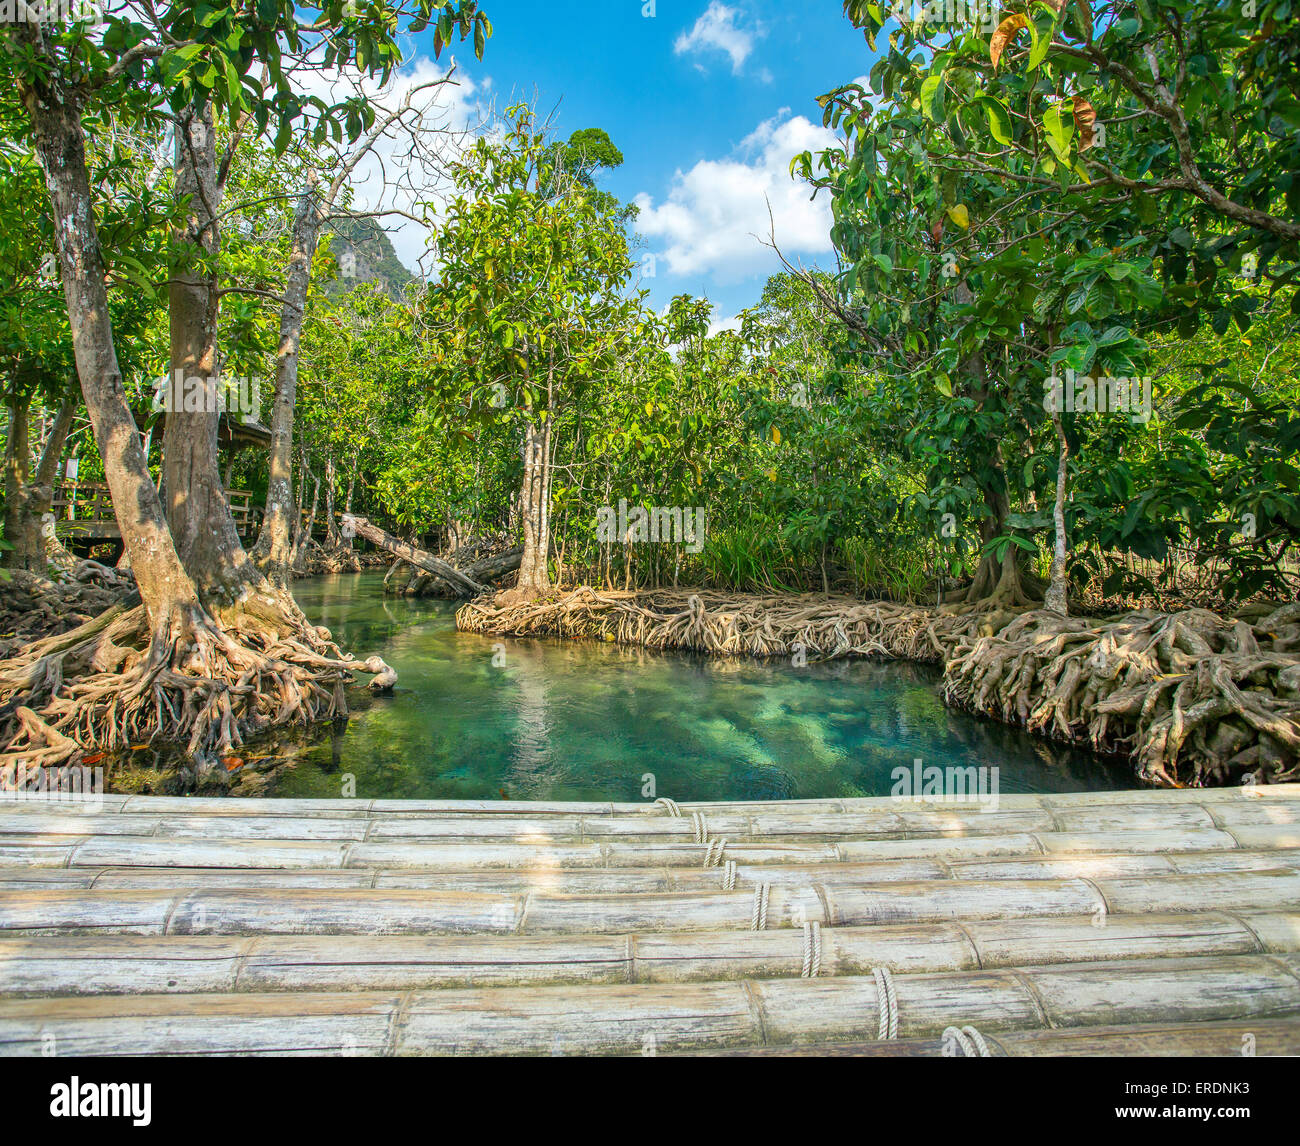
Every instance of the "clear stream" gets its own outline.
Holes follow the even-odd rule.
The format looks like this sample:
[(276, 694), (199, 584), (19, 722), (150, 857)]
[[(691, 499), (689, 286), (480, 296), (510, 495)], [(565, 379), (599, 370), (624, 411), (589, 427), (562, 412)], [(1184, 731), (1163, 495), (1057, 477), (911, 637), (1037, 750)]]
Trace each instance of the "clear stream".
[(946, 709), (940, 698), (938, 671), (904, 663), (841, 661), (795, 668), (788, 662), (729, 661), (583, 641), (490, 638), (456, 631), (453, 602), (384, 597), (381, 572), (322, 577), (296, 583), (293, 591), (307, 613), (359, 657), (379, 653), (400, 673), (396, 693), (301, 741), (263, 750), (288, 761), (277, 769), (273, 795), (325, 797), (343, 794), (344, 777), (352, 774), (358, 797), (639, 801), (649, 773), (658, 793), (681, 801), (777, 799), (890, 794), (897, 766), (998, 766), (1000, 792), (1047, 792), (1134, 787), (1129, 766), (1047, 742), (1014, 729)]

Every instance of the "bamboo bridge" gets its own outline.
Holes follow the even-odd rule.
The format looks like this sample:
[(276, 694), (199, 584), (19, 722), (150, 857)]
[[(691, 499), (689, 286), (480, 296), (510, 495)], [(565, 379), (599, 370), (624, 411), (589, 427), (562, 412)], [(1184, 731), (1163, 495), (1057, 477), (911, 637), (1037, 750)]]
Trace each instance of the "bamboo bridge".
[(424, 1055), (430, 1054), (1261, 1055), (1300, 1054), (1300, 785), (1248, 788), (1002, 796), (997, 810), (891, 799), (839, 799), (747, 804), (624, 804), (104, 797), (102, 807), (0, 802), (0, 1052), (6, 1055), (265, 1054)]

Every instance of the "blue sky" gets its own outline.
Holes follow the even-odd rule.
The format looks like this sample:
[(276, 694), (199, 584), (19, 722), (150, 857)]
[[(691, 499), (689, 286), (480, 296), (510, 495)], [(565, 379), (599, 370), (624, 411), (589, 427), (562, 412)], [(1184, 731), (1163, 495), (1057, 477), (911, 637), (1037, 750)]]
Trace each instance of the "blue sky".
[(655, 0), (653, 17), (643, 16), (644, 0), (483, 0), (495, 30), (481, 63), (461, 44), (452, 49), (477, 98), (493, 97), (499, 108), (520, 97), (555, 115), (555, 127), (562, 136), (584, 127), (603, 127), (626, 156), (624, 167), (603, 177), (603, 187), (643, 208), (636, 230), (644, 236), (654, 275), (643, 280), (658, 308), (679, 292), (709, 296), (723, 320), (757, 301), (764, 279), (780, 266), (752, 235), (768, 231), (765, 195), (772, 202), (778, 240), (787, 255), (829, 265), (828, 214), (823, 199), (809, 205), (807, 192), (788, 178), (790, 156), (827, 143), (815, 96), (867, 73), (871, 58), (862, 35), (850, 26), (836, 0), (782, 4), (729, 0)]

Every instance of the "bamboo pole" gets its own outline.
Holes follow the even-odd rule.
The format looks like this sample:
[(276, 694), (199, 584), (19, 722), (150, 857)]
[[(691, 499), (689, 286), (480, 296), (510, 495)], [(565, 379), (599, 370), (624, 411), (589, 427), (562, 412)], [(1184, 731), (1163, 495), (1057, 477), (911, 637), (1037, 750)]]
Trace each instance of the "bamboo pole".
[[(298, 816), (366, 816), (373, 813), (388, 816), (493, 815), (519, 816), (560, 815), (666, 816), (665, 808), (650, 801), (636, 803), (484, 800), (292, 799), (285, 798), (234, 800), (218, 797), (173, 797), (110, 795), (103, 796), (94, 814), (113, 813)], [(1029, 794), (1001, 793), (997, 801), (1000, 811), (1104, 808), (1112, 805), (1163, 808), (1186, 804), (1199, 805), (1212, 814), (1221, 807), (1300, 806), (1300, 784), (1260, 786)], [(787, 817), (800, 814), (895, 812), (902, 806), (916, 811), (970, 813), (970, 803), (928, 798), (914, 805), (891, 797), (845, 798), (768, 802), (682, 802), (679, 807), (688, 818), (692, 812), (758, 815), (775, 812)], [(12, 798), (0, 792), (0, 812), (82, 814), (83, 805)]]
[[(0, 1054), (38, 1054), (51, 1037), (60, 1056), (219, 1053), (254, 1054), (637, 1054), (767, 1045), (809, 1045), (870, 1039), (878, 1033), (878, 985), (874, 976), (693, 983), (541, 986), (402, 992), (286, 992), (0, 999)], [(991, 1034), (1030, 1029), (1267, 1019), (1292, 1016), (1300, 1009), (1300, 981), (1285, 963), (1291, 956), (1236, 955), (1188, 959), (1131, 960), (1002, 970), (899, 975), (895, 978), (900, 1038), (937, 1037), (949, 1026), (973, 1025)]]
[[(152, 867), (317, 869), (342, 867), (441, 870), (558, 868), (701, 867), (708, 855), (708, 845), (695, 843), (681, 835), (661, 843), (648, 836), (639, 843), (538, 839), (452, 839), (412, 840), (187, 838), (155, 836), (45, 835), (29, 832), (0, 836), (0, 867)], [(854, 839), (800, 837), (726, 841), (725, 856), (741, 865), (851, 863), (928, 859), (942, 862), (1001, 857), (1036, 857), (1045, 855), (1170, 854), (1207, 851), (1300, 849), (1300, 828), (1263, 826), (1159, 832), (1053, 833)]]
[[(665, 893), (562, 895), (517, 888), (513, 894), (415, 889), (324, 888), (83, 889), (57, 887), (7, 893), (0, 902), (0, 935), (81, 932), (156, 934), (571, 934), (651, 931), (749, 930), (757, 892), (695, 889)], [(1120, 878), (1012, 880), (941, 880), (854, 885), (772, 885), (767, 894), (766, 929), (801, 927), (806, 921), (839, 926), (1077, 916), (1096, 918), (1219, 909), (1281, 910), (1300, 902), (1300, 870), (1277, 870)]]
[[(1212, 1023), (1166, 1023), (1119, 1027), (1007, 1032), (985, 1036), (991, 1057), (1024, 1057), (1044, 1055), (1055, 1057), (1237, 1057), (1250, 1045), (1258, 1057), (1300, 1057), (1300, 1018)], [(820, 1044), (809, 1047), (757, 1047), (702, 1053), (714, 1057), (956, 1057), (962, 1054), (954, 1039), (932, 1038), (879, 1042)]]
[[(800, 978), (803, 965), (802, 934), (788, 930), (573, 936), (278, 935), (257, 937), (217, 936), (57, 935), (37, 945), (18, 939), (0, 939), (0, 995), (50, 995), (297, 991), (413, 990), (575, 983), (679, 983), (759, 978)], [(1069, 918), (837, 928), (824, 931), (820, 977), (868, 975), (879, 965), (898, 975), (1143, 959), (1246, 955), (1263, 950), (1280, 955), (1300, 951), (1300, 915), (1293, 913), (1221, 913), (1157, 914), (1110, 920), (1100, 929), (1089, 919)]]
[[(496, 892), (531, 890), (560, 894), (634, 894), (722, 886), (722, 869), (689, 867), (570, 869), (541, 866), (513, 869), (334, 869), (134, 867), (70, 869), (44, 868), (0, 869), (0, 890), (70, 887), (108, 889), (294, 888), (377, 888)], [(863, 863), (737, 865), (736, 880), (738, 887), (751, 888), (757, 883), (834, 886), (944, 879), (1022, 880), (1260, 871), (1300, 868), (1300, 849), (1214, 851), (1182, 853), (1013, 856), (943, 862), (932, 860), (891, 860)]]

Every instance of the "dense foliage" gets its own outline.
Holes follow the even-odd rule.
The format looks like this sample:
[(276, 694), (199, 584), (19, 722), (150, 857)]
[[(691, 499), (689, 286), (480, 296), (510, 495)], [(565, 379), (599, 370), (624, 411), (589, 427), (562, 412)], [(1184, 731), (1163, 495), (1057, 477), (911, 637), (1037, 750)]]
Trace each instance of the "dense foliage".
[[(843, 147), (793, 158), (792, 171), (833, 204), (837, 273), (787, 268), (731, 328), (712, 332), (709, 303), (683, 296), (657, 314), (636, 286), (635, 210), (599, 187), (624, 156), (599, 126), (555, 138), (522, 106), (470, 140), (447, 139), (444, 194), (426, 204), (437, 268), (427, 282), (398, 265), (379, 220), (358, 212), (330, 223), (314, 256), (302, 333), (294, 442), (294, 492), (335, 541), (337, 512), (352, 508), (434, 548), (456, 535), (521, 535), (542, 491), (549, 580), (820, 590), (841, 587), (908, 598), (1039, 600), (1054, 579), (1078, 600), (1159, 597), (1181, 588), (1214, 598), (1289, 593), (1300, 514), (1297, 417), (1300, 110), (1293, 81), (1300, 34), (1288, 0), (1246, 6), (1200, 0), (1013, 0), (989, 29), (918, 4), (907, 12), (850, 0), (845, 13), (875, 51), (867, 84), (832, 87), (821, 104)], [(308, 97), (288, 77), (310, 42), (339, 64), (387, 75), (401, 60), (385, 5), (330, 6), (316, 34), (293, 26), (291, 5), (201, 5), (170, 31), (198, 46), (156, 53), (142, 24), (111, 20), (103, 43), (65, 38), (64, 50), (103, 83), (85, 107), (96, 208), (128, 393), (142, 430), (150, 430), (151, 380), (168, 369), (167, 283), (179, 253), (164, 240), (185, 209), (169, 157), (168, 118), (199, 92), (218, 112), (213, 128), (231, 153), (220, 249), (184, 257), (216, 260), (224, 372), (262, 380), (259, 419), (269, 422), (284, 279), (300, 189), (375, 127), (377, 109), (366, 96)], [(43, 265), (53, 243), (21, 109), (0, 102), (0, 370), (6, 403), (38, 420), (56, 408), (73, 374), (66, 310)], [(600, 522), (620, 505), (702, 510), (705, 535), (643, 544), (633, 528), (612, 539)], [(475, 5), (417, 5), (406, 15), (482, 46), (491, 27)], [(230, 484), (266, 496), (266, 460), (251, 449), (230, 458)], [(94, 445), (79, 415), (69, 440), (83, 482), (99, 477)], [(542, 459), (544, 483), (529, 485), (529, 450)]]

